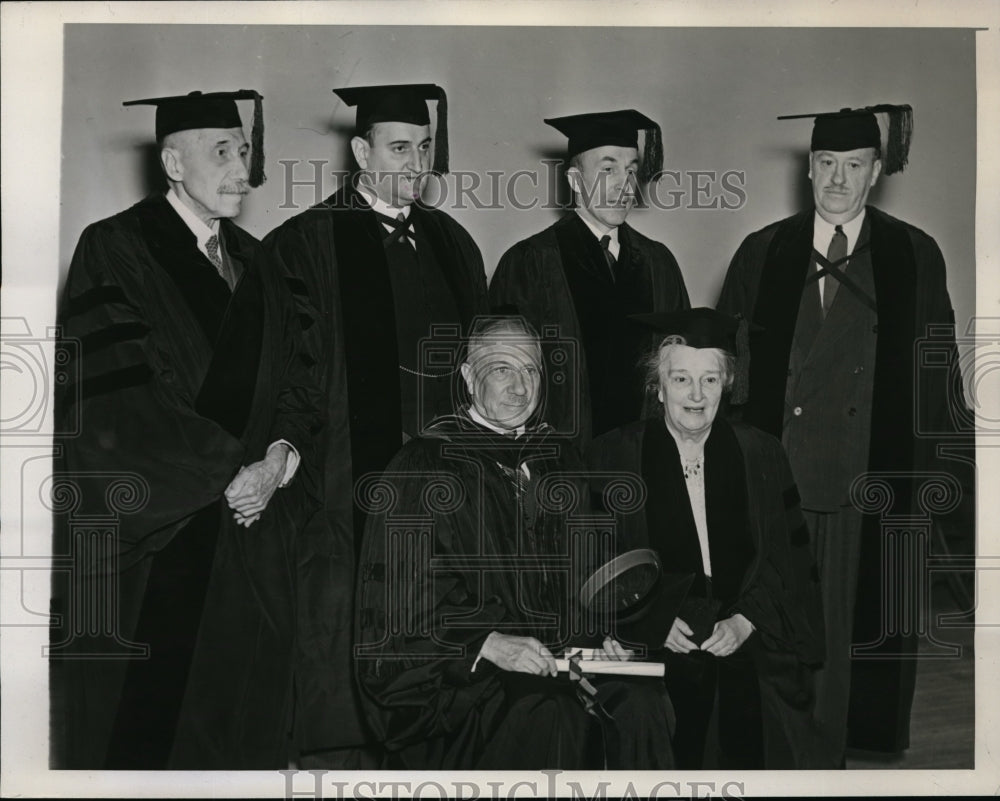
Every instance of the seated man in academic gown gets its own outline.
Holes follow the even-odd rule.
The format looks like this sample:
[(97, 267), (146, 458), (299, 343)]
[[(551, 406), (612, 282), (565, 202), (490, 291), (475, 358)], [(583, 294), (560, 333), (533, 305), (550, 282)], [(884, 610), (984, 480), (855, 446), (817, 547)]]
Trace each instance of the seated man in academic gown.
[[(520, 318), (492, 318), (473, 331), (461, 370), (472, 404), (436, 421), (422, 437), (408, 442), (379, 479), (363, 483), (358, 490), (371, 509), (361, 553), (355, 657), (362, 686), (371, 703), (371, 721), (386, 743), (390, 767), (410, 769), (664, 769), (673, 765), (669, 742), (672, 713), (660, 678), (599, 681), (594, 695), (578, 696), (581, 687), (556, 672), (554, 658), (578, 630), (570, 595), (574, 581), (571, 567), (566, 497), (587, 498), (578, 466), (565, 459), (551, 439), (552, 429), (534, 418), (541, 391), (541, 353), (537, 337)], [(614, 640), (605, 638), (602, 646), (610, 659), (628, 656)]]
[(765, 769), (818, 767), (820, 745), (813, 717), (813, 670), (823, 659), (823, 624), (816, 570), (809, 547), (809, 537), (785, 455), (778, 440), (747, 425), (731, 425), (718, 413), (731, 391), (738, 401), (744, 389), (745, 366), (739, 356), (746, 353), (744, 323), (706, 308), (639, 318), (660, 331), (661, 342), (646, 359), (649, 383), (661, 406), (658, 416), (612, 431), (592, 442), (589, 464), (597, 477), (622, 472), (641, 475), (646, 487), (645, 502), (618, 519), (622, 549), (654, 548), (665, 571), (694, 575), (693, 583), (665, 638), (666, 682), (678, 718), (674, 748), (679, 768)]
[[(632, 109), (576, 115), (544, 120), (568, 138), (567, 179), (574, 196), (575, 210), (544, 230), (512, 246), (501, 259), (489, 286), (493, 304), (512, 304), (540, 331), (545, 326), (558, 326), (558, 336), (576, 343), (575, 372), (568, 381), (551, 380), (546, 388), (550, 422), (560, 435), (570, 436), (581, 451), (592, 438), (642, 416), (645, 396), (643, 378), (636, 365), (649, 344), (649, 332), (629, 318), (631, 314), (689, 308), (688, 295), (676, 259), (666, 246), (638, 232), (625, 221), (637, 199), (639, 185), (656, 179), (662, 168), (661, 133), (657, 123)], [(644, 131), (643, 155), (640, 163), (638, 131)]]
[[(304, 767), (358, 769), (377, 762), (377, 748), (364, 726), (354, 687), (350, 654), (356, 551), (365, 519), (354, 503), (354, 484), (367, 473), (383, 470), (405, 441), (420, 434), (436, 415), (450, 412), (454, 373), (422, 358), (422, 344), (435, 336), (453, 340), (466, 330), (474, 316), (487, 311), (486, 277), (480, 251), (466, 230), (446, 212), (419, 203), (430, 170), (448, 172), (447, 101), (444, 89), (432, 83), (341, 88), (333, 91), (356, 112), (352, 152), (358, 167), (354, 182), (273, 230), (263, 243), (277, 263), (293, 277), (291, 285), (305, 330), (306, 346), (315, 361), (314, 373), (323, 393), (328, 424), (318, 444), (323, 467), (324, 511), (306, 527), (308, 590), (301, 603), (300, 640), (317, 646), (306, 681), (325, 702), (300, 705), (296, 735)], [(428, 103), (437, 100), (437, 124), (432, 135)]]
[[(319, 425), (318, 399), (297, 348), (297, 323), (290, 295), (256, 240), (233, 223), (246, 194), (263, 180), (260, 96), (251, 90), (132, 101), (156, 106), (156, 134), (168, 189), (85, 229), (76, 249), (57, 316), (65, 343), (78, 343), (77, 382), (56, 389), (56, 431), (79, 432), (58, 438), (53, 490), (56, 534), (53, 609), (60, 617), (51, 639), (53, 765), (72, 769), (272, 769), (286, 767), (292, 687), (297, 530), (318, 493), (307, 491), (302, 468)], [(235, 100), (256, 100), (252, 158)]]

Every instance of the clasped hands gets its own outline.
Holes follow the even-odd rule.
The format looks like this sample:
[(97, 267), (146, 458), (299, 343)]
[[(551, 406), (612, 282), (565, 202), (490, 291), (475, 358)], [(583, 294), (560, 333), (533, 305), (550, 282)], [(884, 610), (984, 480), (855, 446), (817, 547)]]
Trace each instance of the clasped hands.
[[(486, 639), (480, 651), (480, 656), (504, 670), (546, 676), (556, 676), (557, 672), (554, 656), (540, 641), (533, 637), (502, 634), (494, 631)], [(629, 660), (633, 654), (610, 637), (606, 637), (602, 645), (604, 659), (615, 660)]]
[(259, 519), (284, 476), (289, 447), (282, 443), (271, 448), (264, 459), (241, 468), (224, 492), (225, 500), (234, 513), (233, 517), (237, 523), (248, 528)]
[(679, 653), (686, 653), (699, 650), (706, 651), (718, 657), (728, 656), (738, 650), (754, 630), (753, 625), (743, 614), (737, 613), (730, 617), (715, 623), (712, 635), (701, 644), (700, 648), (687, 638), (694, 632), (682, 618), (675, 618), (665, 644), (670, 650)]

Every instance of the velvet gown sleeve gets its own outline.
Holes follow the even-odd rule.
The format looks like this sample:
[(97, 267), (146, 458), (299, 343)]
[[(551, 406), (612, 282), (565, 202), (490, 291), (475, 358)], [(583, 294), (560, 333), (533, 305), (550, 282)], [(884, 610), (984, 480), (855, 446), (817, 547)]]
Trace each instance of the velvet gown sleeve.
[(467, 276), (468, 284), (468, 297), (459, 297), (467, 306), (473, 315), (489, 313), (489, 303), (487, 282), (484, 261), (480, 250), (470, 234), (460, 225), (450, 218), (446, 218), (451, 229), (454, 242)]
[(517, 312), (523, 315), (536, 327), (545, 322), (555, 322), (553, 306), (554, 299), (546, 274), (547, 266), (544, 253), (526, 241), (512, 246), (501, 258), (490, 282), (490, 302), (495, 306), (511, 305), (517, 308)]
[(717, 310), (730, 315), (742, 314), (751, 319), (754, 310), (759, 282), (771, 240), (771, 236), (758, 232), (746, 237), (738, 248), (729, 265), (716, 306)]
[(289, 289), (290, 279), (274, 259), (261, 255), (259, 259), (262, 270), (275, 273), (269, 276), (269, 291), (274, 294), (278, 317), (275, 323), (280, 334), (280, 372), (275, 404), (274, 420), (269, 438), (269, 444), (284, 439), (295, 447), (303, 461), (315, 463), (316, 436), (322, 427), (324, 419), (322, 411), (323, 399), (316, 376), (312, 372), (316, 360), (306, 347), (303, 328), (303, 318), (299, 316), (294, 296)]

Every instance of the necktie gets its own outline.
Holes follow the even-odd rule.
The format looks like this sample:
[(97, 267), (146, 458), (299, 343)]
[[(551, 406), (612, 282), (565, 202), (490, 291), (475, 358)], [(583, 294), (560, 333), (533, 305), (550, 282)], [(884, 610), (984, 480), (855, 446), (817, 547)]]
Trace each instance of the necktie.
[(206, 242), (206, 249), (209, 257), (213, 264), (222, 276), (224, 272), (224, 266), (219, 251), (219, 241), (218, 236), (213, 234)]
[(613, 283), (616, 279), (615, 269), (617, 262), (615, 257), (610, 250), (610, 243), (611, 239), (609, 235), (605, 235), (600, 238), (600, 243), (609, 271)]
[(228, 286), (230, 290), (233, 290), (235, 285), (235, 279), (230, 267), (225, 262), (222, 257), (218, 235), (212, 235), (206, 242), (206, 247), (210, 260), (216, 268), (219, 274)]
[[(827, 253), (827, 260), (836, 267), (843, 269), (838, 263), (847, 256), (847, 238), (841, 225), (836, 225), (834, 234), (831, 240)], [(828, 272), (825, 277), (823, 295), (823, 310), (824, 316), (828, 315), (833, 303), (840, 281)]]

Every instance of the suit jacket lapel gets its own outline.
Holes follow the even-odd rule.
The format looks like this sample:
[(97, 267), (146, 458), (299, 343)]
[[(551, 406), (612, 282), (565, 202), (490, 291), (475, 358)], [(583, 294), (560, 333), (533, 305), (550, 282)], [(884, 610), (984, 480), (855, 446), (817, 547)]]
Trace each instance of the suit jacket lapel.
[(234, 224), (227, 220), (220, 220), (219, 236), (223, 246), (224, 258), (232, 274), (234, 283), (234, 290), (238, 286), (246, 267), (245, 262), (251, 257), (243, 252), (238, 238), (230, 233), (230, 226)]
[[(858, 312), (851, 306), (862, 302), (853, 295), (853, 290), (841, 284), (828, 314), (820, 327), (807, 361), (815, 357), (819, 358), (831, 351), (835, 351), (842, 339), (850, 333), (851, 320)], [(870, 254), (859, 259), (851, 259), (847, 264), (851, 280), (864, 292), (870, 296), (874, 296), (874, 287), (870, 266)], [(857, 252), (870, 243), (870, 225), (867, 216), (854, 251)], [(838, 279), (827, 276), (827, 281), (835, 281)]]
[(751, 394), (745, 409), (745, 419), (776, 437), (781, 435), (789, 358), (804, 284), (813, 248), (813, 211), (808, 211), (790, 218), (774, 236), (763, 268), (752, 321), (763, 329), (752, 338), (750, 377)]

